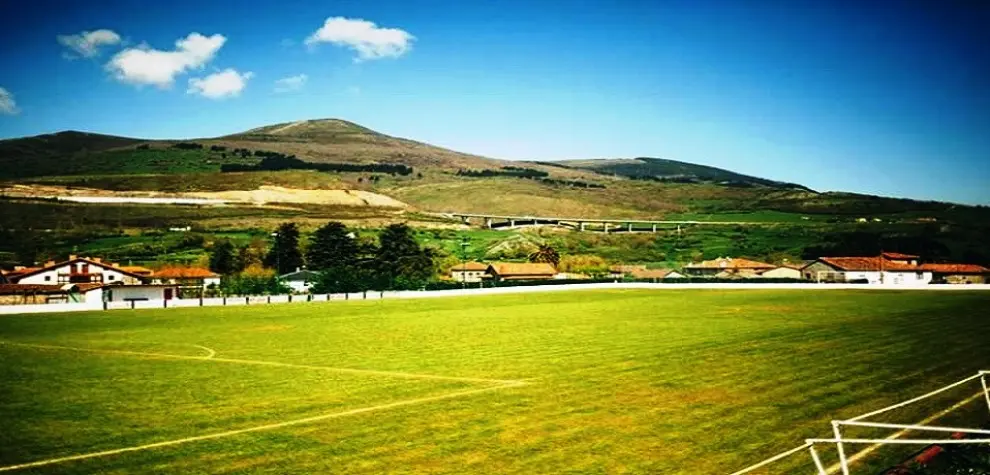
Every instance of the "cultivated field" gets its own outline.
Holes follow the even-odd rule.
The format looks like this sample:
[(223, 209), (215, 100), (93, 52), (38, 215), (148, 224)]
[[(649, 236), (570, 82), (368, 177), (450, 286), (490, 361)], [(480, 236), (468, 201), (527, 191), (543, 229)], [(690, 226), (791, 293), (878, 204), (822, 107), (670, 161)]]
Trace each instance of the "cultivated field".
[[(589, 291), (424, 300), (358, 302), (0, 317), (0, 468), (105, 451), (109, 454), (18, 469), (12, 473), (657, 473), (725, 474), (801, 443), (805, 437), (830, 436), (828, 420), (858, 415), (990, 368), (990, 294), (973, 292), (789, 291)], [(913, 423), (976, 392), (976, 387), (891, 414), (889, 420)], [(949, 417), (972, 427), (988, 420), (979, 400)], [(877, 467), (913, 450), (880, 451), (857, 468)], [(771, 473), (812, 473), (803, 456)]]

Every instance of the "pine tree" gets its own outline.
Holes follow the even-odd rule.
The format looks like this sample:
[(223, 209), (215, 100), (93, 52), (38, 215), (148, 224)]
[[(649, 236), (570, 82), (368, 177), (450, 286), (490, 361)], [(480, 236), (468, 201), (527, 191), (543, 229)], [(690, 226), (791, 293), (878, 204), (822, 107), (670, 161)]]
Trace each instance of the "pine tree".
[(269, 252), (265, 258), (265, 265), (276, 270), (279, 274), (283, 274), (294, 271), (303, 266), (303, 257), (299, 247), (299, 232), (295, 223), (290, 222), (281, 224), (274, 234), (274, 242)]
[(234, 245), (227, 239), (216, 242), (210, 252), (209, 263), (209, 267), (212, 271), (222, 275), (229, 275), (238, 272)]
[(306, 257), (308, 268), (314, 270), (325, 270), (335, 268), (350, 268), (356, 262), (359, 250), (357, 244), (345, 225), (339, 222), (331, 221), (317, 230), (312, 236)]

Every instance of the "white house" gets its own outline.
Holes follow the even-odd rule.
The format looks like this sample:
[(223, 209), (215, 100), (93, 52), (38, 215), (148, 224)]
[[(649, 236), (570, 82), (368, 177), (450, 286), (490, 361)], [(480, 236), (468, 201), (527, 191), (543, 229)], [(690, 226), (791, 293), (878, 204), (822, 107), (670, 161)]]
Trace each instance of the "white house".
[(457, 282), (475, 283), (479, 282), (488, 277), (486, 273), (488, 266), (484, 264), (476, 262), (464, 262), (453, 267), (450, 272), (451, 279)]
[(291, 289), (295, 293), (309, 293), (312, 286), (316, 284), (321, 275), (319, 272), (302, 269), (297, 269), (297, 271), (284, 274), (279, 276), (279, 280)]
[(197, 267), (191, 267), (171, 266), (160, 269), (152, 274), (152, 283), (163, 285), (167, 285), (171, 284), (179, 287), (181, 296), (187, 298), (203, 296), (204, 291), (217, 288), (221, 285), (221, 276), (205, 268)]
[(919, 264), (919, 256), (896, 253), (884, 253), (879, 256), (871, 257), (822, 257), (805, 266), (801, 271), (805, 279), (821, 282), (849, 282), (862, 281), (873, 284), (912, 285), (926, 285), (932, 281), (932, 272)]
[(38, 267), (17, 267), (11, 272), (4, 274), (8, 281), (17, 284), (45, 284), (49, 285), (90, 283), (136, 285), (147, 282), (147, 276), (120, 266), (114, 263), (103, 262), (100, 258), (89, 258), (70, 255), (68, 260), (57, 263), (53, 261), (46, 262), (44, 266)]

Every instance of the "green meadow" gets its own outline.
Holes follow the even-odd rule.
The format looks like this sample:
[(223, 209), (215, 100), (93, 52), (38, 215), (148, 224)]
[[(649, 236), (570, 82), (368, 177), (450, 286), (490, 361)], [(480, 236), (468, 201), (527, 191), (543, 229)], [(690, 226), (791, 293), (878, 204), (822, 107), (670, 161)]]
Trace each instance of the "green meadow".
[[(439, 299), (284, 304), (265, 306), (0, 316), (0, 468), (106, 451), (113, 453), (10, 470), (14, 473), (369, 473), (648, 473), (727, 474), (802, 443), (804, 438), (831, 436), (829, 420), (851, 417), (921, 394), (990, 367), (990, 292), (842, 291), (588, 290)], [(887, 422), (914, 423), (978, 392), (978, 383), (877, 418)], [(880, 449), (856, 465), (854, 473), (874, 473), (918, 449), (909, 446)], [(978, 400), (949, 415), (944, 422), (973, 427), (989, 422), (985, 402)], [(763, 473), (813, 473), (808, 455), (800, 454)], [(835, 454), (822, 448), (827, 464), (835, 461)], [(890, 434), (863, 430), (854, 435), (871, 436)]]

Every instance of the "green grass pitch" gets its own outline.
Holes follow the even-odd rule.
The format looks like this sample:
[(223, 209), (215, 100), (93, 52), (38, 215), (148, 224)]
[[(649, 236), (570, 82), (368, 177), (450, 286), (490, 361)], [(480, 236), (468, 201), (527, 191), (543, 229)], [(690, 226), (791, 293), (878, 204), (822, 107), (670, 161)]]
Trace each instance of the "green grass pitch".
[[(8, 473), (651, 473), (726, 474), (801, 443), (805, 437), (830, 437), (830, 419), (851, 417), (928, 391), (990, 367), (990, 292), (614, 290), (394, 301), (311, 303), (249, 307), (178, 309), (0, 317), (0, 468), (109, 451), (105, 454), (16, 469)], [(884, 416), (881, 420), (913, 423), (977, 392), (979, 384)], [(987, 423), (987, 407), (979, 401), (948, 416), (949, 422), (970, 426)], [(915, 449), (899, 447), (880, 450), (856, 467), (868, 474)], [(810, 459), (802, 453), (770, 473), (811, 473)]]

